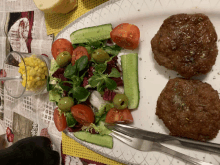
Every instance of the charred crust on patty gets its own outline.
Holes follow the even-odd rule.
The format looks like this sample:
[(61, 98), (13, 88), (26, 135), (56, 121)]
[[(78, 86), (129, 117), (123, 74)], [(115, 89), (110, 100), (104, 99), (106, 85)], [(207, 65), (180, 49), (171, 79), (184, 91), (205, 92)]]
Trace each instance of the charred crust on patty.
[(170, 130), (170, 135), (189, 138), (195, 140), (206, 141), (215, 138), (220, 128), (220, 100), (217, 91), (213, 89), (211, 85), (207, 83), (204, 83), (199, 80), (188, 80), (181, 78), (177, 78), (173, 79), (170, 79), (165, 87), (161, 93), (157, 101), (156, 114), (164, 123), (166, 127)]
[(215, 63), (218, 52), (217, 45), (217, 34), (213, 25), (210, 20), (206, 15), (202, 14), (176, 14), (178, 15), (173, 15), (166, 19), (164, 21), (159, 30), (156, 34), (151, 41), (151, 45), (154, 57), (158, 64), (167, 68), (171, 70), (175, 70), (182, 76), (186, 78), (190, 78), (194, 76), (207, 73), (211, 71), (212, 67)]

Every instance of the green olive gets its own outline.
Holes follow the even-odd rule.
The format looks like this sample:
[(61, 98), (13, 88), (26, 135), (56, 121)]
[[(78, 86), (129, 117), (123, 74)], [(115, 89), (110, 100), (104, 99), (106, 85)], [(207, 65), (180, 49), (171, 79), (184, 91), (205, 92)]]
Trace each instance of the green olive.
[(67, 65), (71, 62), (72, 57), (69, 52), (65, 51), (63, 52), (62, 52), (57, 56), (56, 60), (57, 64), (61, 67), (63, 67)]
[(100, 49), (96, 49), (92, 54), (92, 58), (98, 63), (103, 63), (108, 60), (110, 59), (110, 58), (109, 54), (105, 51), (103, 49), (99, 48)]
[(116, 108), (120, 110), (120, 109), (124, 109), (127, 108), (128, 104), (128, 99), (126, 95), (122, 94), (116, 94), (113, 99), (113, 103), (115, 107)]
[(62, 111), (70, 111), (72, 106), (74, 105), (74, 103), (73, 98), (69, 97), (64, 97), (60, 99), (58, 103), (58, 108)]

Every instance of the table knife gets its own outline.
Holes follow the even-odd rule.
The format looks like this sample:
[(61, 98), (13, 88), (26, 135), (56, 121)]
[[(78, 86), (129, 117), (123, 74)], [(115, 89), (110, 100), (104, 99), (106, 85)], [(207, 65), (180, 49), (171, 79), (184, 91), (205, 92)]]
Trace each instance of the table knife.
[(116, 130), (125, 134), (129, 136), (147, 140), (160, 143), (164, 143), (191, 148), (209, 152), (220, 154), (220, 144), (199, 141), (183, 138), (172, 136), (154, 132), (149, 131), (141, 129), (127, 125), (121, 124), (105, 124), (106, 127), (111, 130)]

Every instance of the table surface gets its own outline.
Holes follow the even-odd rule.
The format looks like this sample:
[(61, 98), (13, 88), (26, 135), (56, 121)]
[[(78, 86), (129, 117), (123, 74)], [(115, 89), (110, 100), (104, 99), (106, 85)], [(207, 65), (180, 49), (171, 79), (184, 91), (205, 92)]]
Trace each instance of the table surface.
[[(0, 135), (3, 134), (6, 128), (9, 127), (12, 129), (15, 136), (14, 140), (17, 141), (21, 139), (26, 137), (40, 135), (45, 136), (49, 135), (51, 140), (53, 144), (53, 148), (61, 154), (61, 132), (58, 132), (54, 124), (52, 117), (53, 112), (55, 104), (49, 101), (48, 93), (43, 94), (34, 96), (26, 97), (19, 99), (15, 99), (9, 96), (4, 88), (4, 84), (0, 83), (0, 126), (4, 128), (0, 130)], [(32, 53), (39, 54), (47, 54), (51, 60), (52, 56), (50, 51), (51, 47), (47, 47), (52, 45), (51, 44), (53, 40), (53, 35), (47, 36), (45, 22), (44, 13), (37, 9), (35, 5), (32, 0), (22, 0), (22, 4), (16, 0), (3, 0), (3, 5), (0, 5), (0, 17), (3, 18), (2, 24), (8, 29), (7, 34), (10, 35), (10, 30), (17, 21), (25, 14), (25, 18), (29, 19), (29, 25), (31, 26), (30, 22), (32, 13), (36, 19), (31, 23), (33, 23), (31, 31), (32, 31), (32, 45), (30, 48)], [(6, 56), (6, 54), (15, 49), (11, 43), (10, 40), (8, 41), (3, 31), (1, 31), (5, 29), (0, 29), (0, 41), (2, 43), (4, 50), (0, 49), (1, 53), (0, 58), (0, 72), (3, 67), (3, 62)], [(83, 163), (79, 158), (73, 157), (67, 155), (65, 159), (66, 164), (76, 164), (80, 165), (88, 161), (83, 159)], [(42, 46), (40, 50), (37, 49), (38, 46)], [(27, 44), (27, 51), (29, 51)], [(8, 17), (10, 21), (8, 23)], [(89, 162), (95, 164), (95, 162)], [(5, 24), (7, 21), (7, 25)], [(22, 48), (22, 50), (26, 50)]]

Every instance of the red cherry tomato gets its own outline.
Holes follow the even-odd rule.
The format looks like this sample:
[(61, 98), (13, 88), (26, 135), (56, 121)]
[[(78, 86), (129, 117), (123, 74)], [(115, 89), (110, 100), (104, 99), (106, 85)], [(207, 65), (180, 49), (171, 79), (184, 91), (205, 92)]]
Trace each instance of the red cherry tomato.
[(6, 135), (9, 136), (12, 132), (12, 131), (8, 126), (6, 130)]
[(120, 122), (129, 123), (133, 123), (133, 118), (131, 113), (129, 109), (117, 110), (119, 109), (113, 108), (107, 113), (107, 114), (105, 122), (108, 123), (115, 123)]
[(73, 52), (72, 57), (72, 65), (75, 65), (76, 59), (77, 61), (80, 57), (85, 56), (87, 56), (89, 61), (91, 58), (89, 54), (88, 53), (87, 49), (86, 48), (82, 46), (78, 46)]
[(9, 142), (13, 142), (14, 138), (14, 134), (10, 133), (7, 137), (7, 139)]
[(63, 113), (62, 112), (61, 116), (58, 110), (58, 106), (56, 109), (55, 107), (53, 118), (54, 116), (54, 119), (55, 125), (58, 131), (60, 132), (64, 130), (67, 126), (66, 118), (65, 117)]
[(73, 116), (76, 120), (78, 122), (83, 125), (86, 125), (87, 126), (94, 122), (94, 114), (91, 108), (85, 105), (81, 104), (77, 104), (77, 105), (71, 107), (71, 112)]
[(119, 46), (123, 48), (132, 50), (137, 48), (139, 44), (140, 32), (139, 28), (135, 25), (127, 23), (122, 23), (113, 29), (110, 34), (112, 40)]
[(63, 38), (59, 39), (57, 39), (57, 40), (53, 42), (51, 50), (53, 56), (56, 61), (57, 56), (62, 52), (65, 51), (68, 51), (71, 55), (73, 51), (73, 47), (71, 42)]

